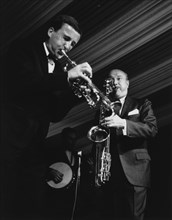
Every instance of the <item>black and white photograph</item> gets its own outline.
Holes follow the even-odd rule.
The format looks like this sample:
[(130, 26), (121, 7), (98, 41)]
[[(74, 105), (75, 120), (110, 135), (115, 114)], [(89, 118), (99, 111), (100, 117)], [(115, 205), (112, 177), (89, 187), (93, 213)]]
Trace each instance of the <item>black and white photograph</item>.
[(1, 0), (0, 5), (0, 52), (1, 64), (0, 69), (1, 83), (0, 156), (0, 219), (5, 220), (172, 220), (172, 40), (172, 0)]

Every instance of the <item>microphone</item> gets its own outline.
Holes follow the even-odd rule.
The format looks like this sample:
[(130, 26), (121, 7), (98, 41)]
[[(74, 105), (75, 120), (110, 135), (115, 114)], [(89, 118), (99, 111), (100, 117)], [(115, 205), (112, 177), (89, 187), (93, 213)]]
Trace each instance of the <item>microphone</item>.
[(82, 155), (82, 151), (78, 151), (77, 154), (80, 158)]
[(81, 161), (82, 151), (78, 151), (77, 155), (78, 155), (79, 160), (78, 161), (78, 177), (82, 176), (81, 175), (81, 171), (80, 169)]

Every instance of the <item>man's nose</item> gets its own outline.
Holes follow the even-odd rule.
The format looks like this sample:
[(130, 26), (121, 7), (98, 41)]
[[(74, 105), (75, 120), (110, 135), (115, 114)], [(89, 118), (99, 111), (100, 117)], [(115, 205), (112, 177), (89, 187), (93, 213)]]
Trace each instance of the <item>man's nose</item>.
[(115, 85), (118, 84), (118, 80), (116, 79), (114, 79), (114, 83)]
[(72, 49), (71, 42), (65, 42), (64, 49), (68, 51), (70, 51)]

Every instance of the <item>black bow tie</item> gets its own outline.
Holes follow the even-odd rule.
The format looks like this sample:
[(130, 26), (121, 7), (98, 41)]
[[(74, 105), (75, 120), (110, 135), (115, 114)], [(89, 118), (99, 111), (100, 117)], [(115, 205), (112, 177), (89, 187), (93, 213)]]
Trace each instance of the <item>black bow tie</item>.
[(47, 57), (49, 60), (53, 60), (55, 63), (57, 60), (57, 58), (53, 55), (50, 53), (49, 54)]

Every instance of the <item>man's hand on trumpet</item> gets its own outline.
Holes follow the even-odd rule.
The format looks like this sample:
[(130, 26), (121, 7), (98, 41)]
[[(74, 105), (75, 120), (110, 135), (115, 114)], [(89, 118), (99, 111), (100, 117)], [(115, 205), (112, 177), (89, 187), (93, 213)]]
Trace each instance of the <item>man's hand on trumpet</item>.
[(77, 78), (81, 78), (85, 80), (90, 84), (91, 84), (92, 73), (92, 69), (90, 65), (86, 62), (85, 62), (81, 64), (79, 64), (77, 65), (68, 71), (68, 81), (72, 81), (76, 79)]

